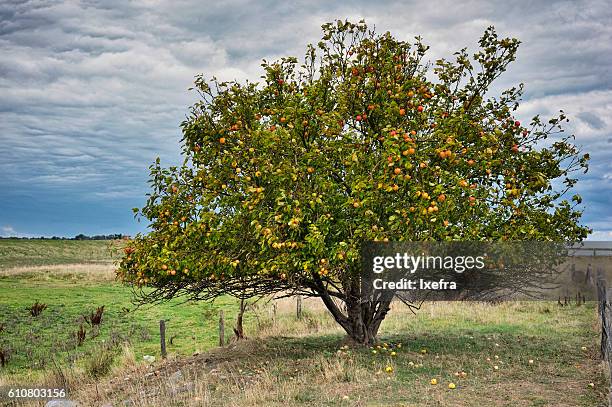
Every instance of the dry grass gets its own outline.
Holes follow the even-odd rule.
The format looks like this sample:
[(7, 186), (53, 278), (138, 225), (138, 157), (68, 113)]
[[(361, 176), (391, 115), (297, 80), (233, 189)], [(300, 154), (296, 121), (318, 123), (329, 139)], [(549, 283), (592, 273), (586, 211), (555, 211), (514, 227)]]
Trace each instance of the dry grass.
[(120, 240), (111, 241), (75, 240), (40, 240), (0, 239), (0, 270), (24, 266), (38, 266), (59, 264), (104, 263), (112, 263), (121, 253), (120, 249), (124, 245), (124, 241)]
[[(295, 301), (283, 300), (276, 307), (276, 321), (267, 305), (259, 308), (262, 331), (250, 334), (250, 339), (189, 358), (172, 358), (152, 365), (134, 364), (128, 350), (123, 350), (128, 368), (117, 367), (109, 378), (95, 385), (91, 381), (75, 390), (74, 396), (88, 405), (101, 405), (108, 401), (118, 406), (126, 401), (133, 406), (179, 405), (184, 406), (216, 405), (223, 406), (327, 406), (331, 405), (352, 406), (388, 405), (395, 406), (443, 406), (508, 405), (525, 406), (593, 406), (605, 400), (607, 388), (603, 367), (597, 356), (597, 321), (593, 306), (559, 308), (550, 303), (506, 303), (493, 306), (479, 303), (428, 303), (414, 316), (403, 304), (395, 304), (383, 327), (382, 338), (390, 344), (377, 349), (344, 349), (341, 332), (320, 305), (312, 301), (304, 302), (306, 319), (295, 320)], [(453, 391), (446, 387), (451, 380), (458, 386)], [(465, 378), (454, 376), (459, 371), (468, 372)], [(439, 385), (429, 385), (430, 378), (437, 378)], [(316, 329), (311, 325), (314, 319), (318, 320)], [(392, 367), (392, 373), (385, 372), (386, 367)]]
[(304, 298), (302, 305), (302, 320), (296, 319), (296, 302), (295, 298), (284, 298), (262, 303), (257, 305), (255, 309), (251, 308), (251, 312), (255, 317), (255, 321), (256, 337), (261, 338), (277, 337), (281, 336), (304, 337), (317, 334), (341, 334), (343, 331), (333, 319), (319, 299), (313, 298)]
[(101, 264), (79, 263), (77, 264), (64, 264), (36, 266), (26, 266), (14, 267), (0, 270), (0, 278), (4, 277), (9, 278), (13, 277), (38, 281), (50, 281), (54, 280), (77, 281), (81, 282), (86, 281), (92, 283), (113, 281), (115, 278), (115, 271), (116, 267), (111, 263)]

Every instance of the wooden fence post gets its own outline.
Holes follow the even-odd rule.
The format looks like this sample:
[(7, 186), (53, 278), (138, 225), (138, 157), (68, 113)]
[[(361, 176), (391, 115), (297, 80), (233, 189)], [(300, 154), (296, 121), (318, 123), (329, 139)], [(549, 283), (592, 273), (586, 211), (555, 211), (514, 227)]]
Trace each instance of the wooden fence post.
[(296, 316), (298, 320), (302, 318), (302, 296), (300, 295), (298, 295), (296, 299)]
[(224, 311), (220, 309), (219, 326), (219, 346), (224, 346), (225, 344), (225, 334)]
[(611, 299), (612, 290), (606, 290), (606, 301), (604, 307), (604, 313), (606, 317), (605, 322), (605, 360), (608, 364), (609, 374), (610, 380), (611, 380), (609, 388), (608, 393), (609, 404), (608, 405), (612, 407), (612, 308)]
[(610, 304), (611, 300), (608, 296), (612, 296), (612, 290), (607, 290), (603, 269), (598, 268), (597, 273), (597, 285), (598, 307), (598, 311), (601, 323), (601, 336), (600, 351), (601, 357), (608, 365), (610, 372), (611, 381), (608, 392), (609, 406), (612, 406), (612, 343), (611, 345), (612, 337), (612, 323), (611, 319), (612, 315), (612, 308)]
[(607, 360), (608, 354), (608, 327), (610, 323), (608, 320), (608, 290), (601, 270), (597, 270), (597, 313), (599, 314), (599, 318), (601, 322), (601, 337), (599, 347), (600, 353), (602, 360)]
[(597, 283), (598, 311), (601, 322), (601, 336), (600, 351), (602, 359), (607, 363), (610, 374), (611, 381), (609, 386), (608, 395), (609, 404), (608, 405), (612, 407), (612, 323), (612, 290), (607, 290), (603, 267), (598, 267), (597, 272)]
[(167, 355), (166, 347), (165, 334), (165, 328), (166, 330), (165, 324), (165, 320), (161, 319), (159, 323), (160, 329), (160, 336), (161, 356), (164, 360), (165, 359)]

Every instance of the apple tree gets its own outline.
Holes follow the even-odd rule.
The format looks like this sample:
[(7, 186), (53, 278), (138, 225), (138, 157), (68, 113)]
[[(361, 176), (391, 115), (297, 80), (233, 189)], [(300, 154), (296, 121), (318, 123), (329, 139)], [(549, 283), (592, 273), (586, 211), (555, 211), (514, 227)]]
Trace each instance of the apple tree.
[(524, 240), (550, 241), (581, 240), (590, 230), (580, 224), (579, 195), (570, 196), (576, 182), (575, 171), (586, 171), (588, 159), (563, 132), (564, 113), (546, 122), (538, 117), (523, 125), (514, 116), (523, 91), (522, 84), (492, 96), (490, 87), (515, 59), (519, 40), (499, 37), (491, 26), (482, 34), (479, 51), (470, 56), (465, 49), (431, 64), (424, 62), (428, 48), (418, 37), (412, 42), (399, 41), (389, 33), (377, 34), (362, 22), (337, 21), (323, 25), (323, 39), (315, 46), (309, 45), (302, 63), (290, 56), (275, 62), (264, 62), (261, 82), (226, 82), (197, 76), (194, 88), (200, 97), (182, 126), (183, 165), (164, 169), (159, 160), (151, 166), (151, 193), (139, 214), (149, 221), (150, 232), (136, 236), (127, 246), (118, 271), (119, 278), (135, 287), (141, 301), (159, 301), (182, 295), (194, 300), (210, 300), (225, 294), (240, 297), (298, 294), (319, 297), (348, 335), (359, 344), (373, 344), (380, 325), (389, 310), (391, 297), (361, 301), (359, 248), (365, 241), (430, 241), (459, 240), (485, 241)]

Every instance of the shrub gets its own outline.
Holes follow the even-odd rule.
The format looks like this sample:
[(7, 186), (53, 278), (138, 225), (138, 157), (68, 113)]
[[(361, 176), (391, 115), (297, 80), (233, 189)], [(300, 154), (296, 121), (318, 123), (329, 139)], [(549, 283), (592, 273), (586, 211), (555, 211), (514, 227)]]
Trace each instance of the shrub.
[(78, 331), (75, 334), (77, 342), (77, 346), (81, 346), (83, 343), (85, 339), (86, 335), (86, 330), (85, 330), (83, 325), (81, 324)]
[(41, 303), (37, 300), (28, 310), (31, 316), (35, 317), (39, 316), (42, 312), (44, 310), (47, 308), (47, 304)]
[(87, 323), (91, 325), (92, 326), (99, 326), (101, 323), (104, 311), (105, 306), (102, 306), (97, 308), (95, 312), (92, 311), (90, 315), (88, 316), (84, 315), (83, 317)]
[(90, 357), (85, 360), (84, 366), (86, 374), (93, 379), (97, 379), (103, 377), (109, 373), (111, 369), (114, 359), (114, 355), (111, 351), (104, 349), (100, 349), (92, 354)]
[(8, 351), (5, 349), (0, 347), (0, 367), (4, 367), (8, 362), (9, 358)]

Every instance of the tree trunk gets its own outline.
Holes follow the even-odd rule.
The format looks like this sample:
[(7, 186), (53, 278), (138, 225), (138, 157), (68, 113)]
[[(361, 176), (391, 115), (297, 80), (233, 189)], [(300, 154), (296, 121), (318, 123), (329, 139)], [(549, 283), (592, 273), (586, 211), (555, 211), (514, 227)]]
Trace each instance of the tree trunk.
[(343, 302), (345, 306), (345, 312), (340, 309), (330, 294), (324, 287), (320, 279), (317, 285), (317, 290), (320, 295), (323, 302), (334, 318), (342, 327), (353, 342), (359, 345), (370, 346), (376, 343), (376, 337), (381, 324), (390, 309), (390, 305), (393, 297), (393, 293), (387, 293), (371, 298), (366, 298), (362, 297), (361, 292), (360, 282), (356, 279), (346, 283)]
[(347, 313), (346, 320), (340, 324), (352, 341), (359, 345), (370, 346), (377, 342), (377, 333), (384, 318), (389, 310), (390, 301), (375, 301), (353, 304), (347, 304)]
[(349, 336), (355, 343), (366, 346), (372, 345), (376, 343), (376, 337), (381, 324), (389, 310), (392, 296), (378, 297), (371, 299), (364, 299), (359, 296), (357, 292), (351, 289), (350, 294), (345, 302), (347, 313), (347, 323), (343, 327)]

